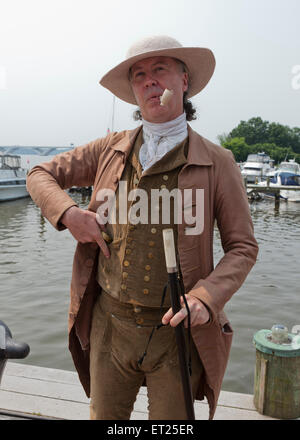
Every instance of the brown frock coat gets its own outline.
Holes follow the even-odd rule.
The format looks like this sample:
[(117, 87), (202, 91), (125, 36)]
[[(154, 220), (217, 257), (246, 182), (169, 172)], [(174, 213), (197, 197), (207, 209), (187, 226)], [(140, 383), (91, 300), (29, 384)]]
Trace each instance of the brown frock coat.
[[(192, 327), (192, 335), (204, 367), (205, 374), (200, 381), (196, 398), (202, 400), (206, 395), (210, 409), (210, 419), (214, 414), (229, 355), (233, 335), (231, 326), (223, 310), (226, 303), (241, 286), (256, 260), (258, 248), (254, 235), (253, 226), (246, 193), (240, 172), (231, 152), (211, 142), (198, 134), (188, 126), (189, 146), (187, 162), (182, 168), (178, 176), (178, 189), (197, 188), (204, 190), (204, 229), (200, 235), (185, 235), (185, 224), (178, 224), (178, 252), (185, 290), (198, 298), (209, 308), (212, 318), (207, 324)], [(116, 191), (128, 156), (141, 127), (137, 129), (113, 133), (70, 151), (57, 155), (49, 162), (34, 167), (28, 175), (27, 184), (28, 190), (32, 198), (52, 225), (59, 230), (66, 229), (59, 221), (65, 211), (76, 204), (64, 190), (73, 186), (94, 186), (88, 209), (96, 213), (99, 203), (96, 199), (97, 191), (102, 188), (109, 188)], [(81, 382), (88, 397), (90, 393), (89, 358), (89, 337), (92, 311), (94, 303), (101, 290), (96, 280), (97, 262), (99, 248), (96, 243), (78, 243), (74, 257), (70, 296), (69, 319), (69, 347)], [(224, 255), (214, 269), (213, 252), (213, 240), (215, 221), (219, 229)]]

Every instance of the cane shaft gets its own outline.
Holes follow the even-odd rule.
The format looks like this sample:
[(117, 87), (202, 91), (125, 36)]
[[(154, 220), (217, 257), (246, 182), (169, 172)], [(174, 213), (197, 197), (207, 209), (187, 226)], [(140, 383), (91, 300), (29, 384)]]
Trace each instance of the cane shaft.
[[(184, 397), (187, 416), (187, 420), (195, 420), (194, 408), (193, 401), (192, 391), (191, 387), (186, 354), (186, 347), (183, 320), (175, 328), (175, 333), (176, 341), (178, 349), (178, 355), (181, 374), (183, 391)], [(180, 297), (178, 289), (178, 273), (177, 272), (173, 273), (169, 273), (169, 278), (171, 294), (171, 303), (172, 309), (174, 316), (181, 308), (180, 301)]]

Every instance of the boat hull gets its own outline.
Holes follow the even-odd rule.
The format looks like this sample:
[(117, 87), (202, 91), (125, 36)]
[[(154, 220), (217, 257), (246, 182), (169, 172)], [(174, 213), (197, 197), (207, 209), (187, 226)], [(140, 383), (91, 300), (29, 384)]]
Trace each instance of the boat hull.
[(26, 185), (1, 185), (0, 188), (0, 202), (19, 199), (22, 198), (29, 197), (29, 193), (27, 192)]

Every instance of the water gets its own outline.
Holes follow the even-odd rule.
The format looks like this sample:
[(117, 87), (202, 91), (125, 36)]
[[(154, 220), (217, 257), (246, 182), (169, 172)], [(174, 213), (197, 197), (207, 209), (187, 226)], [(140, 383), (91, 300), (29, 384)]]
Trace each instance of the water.
[[(40, 215), (40, 211), (34, 204), (31, 199), (0, 203), (0, 317), (10, 328), (16, 340), (27, 342), (31, 350), (28, 357), (16, 362), (75, 371), (68, 347), (67, 322), (71, 271), (75, 242), (68, 231), (58, 232)], [(283, 323), (291, 330), (292, 326), (300, 323), (299, 266), (300, 252), (300, 204), (281, 203), (279, 210), (274, 210), (274, 203), (270, 201), (252, 202), (251, 210), (256, 236), (260, 249), (258, 260), (242, 287), (226, 305), (225, 309), (235, 331), (230, 358), (223, 384), (223, 390), (245, 393), (253, 393), (253, 386), (255, 362), (255, 350), (252, 344), (252, 339), (255, 332), (263, 328), (270, 328), (275, 323)], [(86, 208), (89, 201), (79, 194), (71, 195), (81, 207)], [(215, 257), (216, 261), (223, 255), (216, 231)]]

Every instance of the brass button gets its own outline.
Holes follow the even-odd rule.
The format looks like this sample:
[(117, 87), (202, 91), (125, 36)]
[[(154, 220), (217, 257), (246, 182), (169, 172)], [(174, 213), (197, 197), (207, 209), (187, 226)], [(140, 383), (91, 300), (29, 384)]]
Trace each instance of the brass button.
[(109, 289), (110, 289), (110, 286), (107, 282), (106, 284), (106, 288)]
[(166, 189), (166, 184), (165, 186), (164, 184), (159, 187), (162, 189)]
[(128, 273), (127, 272), (123, 272), (122, 275), (123, 279), (129, 278), (128, 277)]
[(142, 311), (141, 307), (136, 306), (135, 308), (134, 306), (134, 312), (136, 313), (140, 313)]
[(139, 325), (143, 323), (144, 321), (144, 319), (142, 318), (137, 318), (136, 321), (137, 324)]
[(126, 288), (127, 288), (125, 284), (121, 284), (121, 286), (120, 286), (122, 290), (126, 290)]
[(149, 282), (150, 280), (150, 276), (146, 275), (145, 277), (144, 275), (144, 280), (145, 282)]
[(127, 240), (129, 243), (132, 242), (133, 238), (131, 237), (127, 237)]
[(131, 263), (127, 260), (125, 260), (123, 264), (124, 264), (124, 266), (128, 267), (130, 264)]
[(151, 266), (150, 265), (146, 265), (145, 268), (148, 272), (149, 271), (151, 270)]
[(127, 248), (125, 251), (125, 252), (128, 256), (131, 252), (131, 249)]
[(149, 294), (149, 289), (143, 289), (143, 293), (146, 295)]
[(155, 246), (155, 242), (153, 241), (149, 241), (148, 243), (150, 247), (154, 247)]
[(158, 231), (157, 230), (156, 228), (151, 228), (151, 233), (154, 234)]
[(129, 228), (130, 230), (134, 230), (135, 229), (135, 225), (130, 225)]
[(151, 259), (153, 258), (153, 254), (152, 253), (148, 253), (148, 258)]
[(169, 177), (168, 175), (163, 175), (163, 180), (167, 181)]

